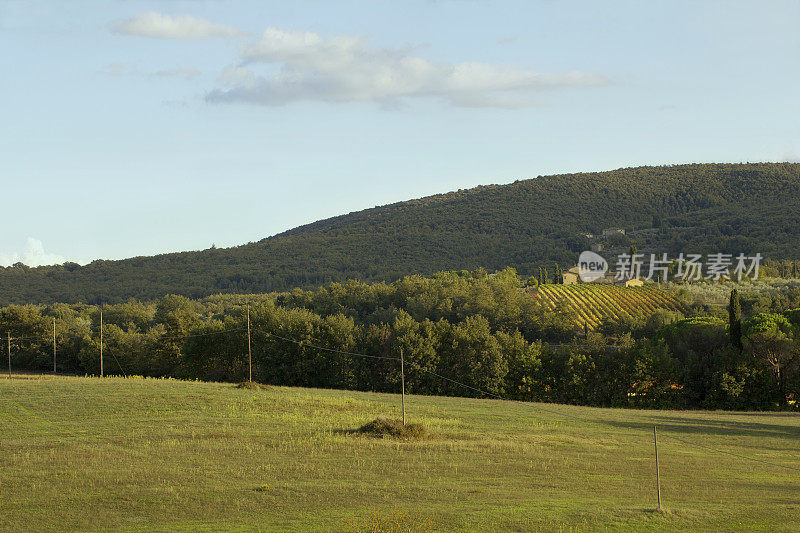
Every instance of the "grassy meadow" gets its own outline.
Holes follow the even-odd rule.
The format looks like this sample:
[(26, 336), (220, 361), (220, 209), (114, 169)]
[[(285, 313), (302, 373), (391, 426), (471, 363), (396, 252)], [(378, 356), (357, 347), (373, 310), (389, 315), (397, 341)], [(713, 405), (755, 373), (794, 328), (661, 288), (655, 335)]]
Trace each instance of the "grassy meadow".
[[(399, 395), (276, 387), (252, 391), (227, 384), (145, 379), (21, 376), (0, 380), (0, 528), (7, 531), (121, 530), (198, 531), (446, 531), (721, 530), (796, 531), (800, 520), (800, 473), (691, 447), (665, 438), (672, 434), (704, 445), (800, 468), (800, 418), (797, 414), (621, 410), (439, 397), (407, 396), (408, 421), (422, 423), (432, 435), (423, 440), (378, 439), (349, 432), (379, 416), (399, 417)], [(655, 423), (663, 434), (659, 444), (663, 512), (656, 512), (652, 427)], [(610, 427), (543, 412), (541, 408), (616, 424)]]

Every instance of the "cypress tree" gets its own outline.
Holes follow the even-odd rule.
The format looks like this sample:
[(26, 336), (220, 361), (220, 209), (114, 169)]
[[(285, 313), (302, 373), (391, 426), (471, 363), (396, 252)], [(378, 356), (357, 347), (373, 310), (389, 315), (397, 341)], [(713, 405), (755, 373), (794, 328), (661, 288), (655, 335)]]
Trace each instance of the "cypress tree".
[(548, 272), (546, 267), (544, 267), (543, 270), (543, 274), (542, 279), (543, 277), (543, 283), (548, 283)]
[(563, 282), (563, 278), (561, 270), (558, 264), (555, 265), (555, 270), (553, 278), (553, 283), (556, 284), (562, 284)]
[(638, 250), (635, 245), (631, 245), (629, 250), (630, 254), (630, 270), (628, 274), (630, 278), (638, 277), (637, 274), (638, 273), (636, 265), (636, 257)]
[(731, 293), (728, 309), (729, 313), (729, 331), (731, 344), (741, 351), (743, 347), (742, 340), (741, 307), (738, 292), (735, 288)]

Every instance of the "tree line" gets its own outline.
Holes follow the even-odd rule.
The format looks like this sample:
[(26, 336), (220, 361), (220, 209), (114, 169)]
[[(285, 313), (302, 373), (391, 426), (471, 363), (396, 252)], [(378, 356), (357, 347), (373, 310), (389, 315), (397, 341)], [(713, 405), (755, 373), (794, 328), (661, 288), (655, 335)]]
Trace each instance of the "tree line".
[[(217, 295), (195, 300), (173, 294), (149, 303), (135, 300), (102, 306), (105, 372), (222, 381), (247, 380), (247, 313), (250, 317), (253, 379), (268, 384), (396, 392), (400, 383), (399, 353), (406, 359), (406, 391), (421, 394), (481, 396), (483, 392), (516, 399), (604, 406), (745, 409), (795, 409), (800, 387), (800, 308), (771, 308), (761, 299), (756, 303), (733, 296), (728, 310), (692, 303), (687, 314), (661, 310), (622, 321), (606, 320), (595, 333), (574, 327), (574, 311), (568, 307), (549, 309), (530, 296), (528, 283), (510, 268), (491, 274), (483, 270), (440, 273), (431, 277), (407, 276), (393, 283), (334, 282), (318, 289), (251, 295)], [(51, 371), (54, 322), (59, 372), (98, 374), (100, 362), (100, 305), (62, 303), (49, 305), (10, 305), (0, 309), (0, 334), (10, 333), (13, 340), (13, 364), (18, 370)], [(775, 306), (800, 305), (800, 294), (776, 297)]]

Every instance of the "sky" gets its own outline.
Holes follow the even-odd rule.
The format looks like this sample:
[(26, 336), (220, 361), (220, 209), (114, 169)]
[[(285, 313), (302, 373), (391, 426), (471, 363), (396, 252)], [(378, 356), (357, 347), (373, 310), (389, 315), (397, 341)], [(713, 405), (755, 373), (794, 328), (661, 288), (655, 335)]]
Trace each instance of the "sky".
[(800, 161), (800, 1), (467, 1), (195, 1), (45, 2), (5, 0), (0, 5), (0, 265), (77, 262), (240, 245), (310, 222), (367, 208), (448, 191), (557, 173), (609, 170), (621, 167), (699, 162)]

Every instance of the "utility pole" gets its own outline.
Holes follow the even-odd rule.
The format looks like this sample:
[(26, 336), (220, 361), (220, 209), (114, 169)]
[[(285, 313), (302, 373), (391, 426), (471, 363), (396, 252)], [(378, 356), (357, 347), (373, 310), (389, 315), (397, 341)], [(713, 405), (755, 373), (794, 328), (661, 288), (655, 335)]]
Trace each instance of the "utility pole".
[(57, 371), (56, 358), (57, 354), (56, 335), (56, 319), (57, 318), (53, 317), (53, 369), (54, 375)]
[(11, 338), (10, 331), (7, 332), (8, 346), (8, 368), (9, 378), (10, 380), (12, 376), (11, 367)]
[(403, 351), (402, 347), (400, 351), (401, 357), (401, 391), (402, 413), (402, 421), (404, 426), (405, 424), (406, 417), (405, 412), (405, 403), (404, 399), (405, 394), (404, 389), (404, 358)]
[(248, 349), (248, 353), (249, 375), (249, 382), (252, 382), (252, 364), (251, 343), (250, 322), (249, 303), (247, 306), (247, 327)]
[(100, 311), (100, 377), (102, 378), (104, 374), (103, 371), (103, 322), (102, 305)]
[(657, 490), (657, 494), (658, 510), (661, 511), (662, 509), (661, 500), (660, 481), (660, 477), (658, 456), (658, 452), (657, 437), (656, 427), (654, 424), (654, 438), (655, 456), (656, 470)]

